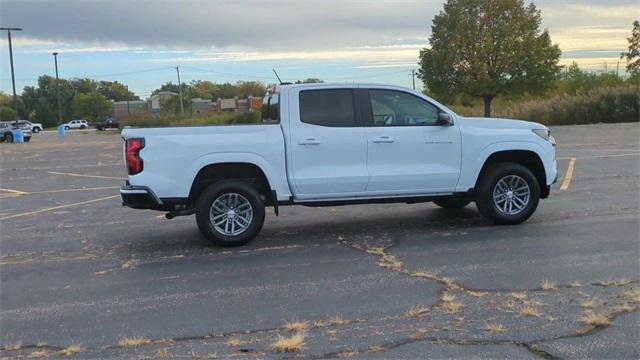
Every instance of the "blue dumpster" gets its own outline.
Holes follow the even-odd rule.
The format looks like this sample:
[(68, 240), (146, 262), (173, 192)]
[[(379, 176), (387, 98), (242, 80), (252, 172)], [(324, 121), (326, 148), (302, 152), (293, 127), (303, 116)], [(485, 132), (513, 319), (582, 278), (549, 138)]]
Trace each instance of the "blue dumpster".
[(58, 134), (60, 137), (64, 137), (66, 135), (66, 131), (65, 130), (64, 125), (59, 125), (57, 129), (58, 130)]
[(12, 131), (13, 137), (13, 142), (16, 143), (23, 143), (24, 141), (24, 134), (22, 130), (20, 129), (15, 129)]

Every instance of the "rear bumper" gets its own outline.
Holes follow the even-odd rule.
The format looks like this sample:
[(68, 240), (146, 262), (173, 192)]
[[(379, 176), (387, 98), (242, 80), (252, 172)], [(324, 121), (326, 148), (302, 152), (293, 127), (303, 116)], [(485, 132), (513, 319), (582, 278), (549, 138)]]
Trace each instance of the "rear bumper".
[(126, 183), (120, 190), (123, 206), (127, 206), (136, 209), (145, 209), (164, 210), (164, 203), (156, 196), (150, 188), (143, 186), (133, 186)]

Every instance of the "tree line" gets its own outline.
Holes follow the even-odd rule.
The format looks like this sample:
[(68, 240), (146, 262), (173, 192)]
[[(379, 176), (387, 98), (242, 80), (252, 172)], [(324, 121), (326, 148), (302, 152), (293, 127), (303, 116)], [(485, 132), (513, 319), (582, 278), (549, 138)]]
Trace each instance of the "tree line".
[[(58, 112), (57, 95), (59, 90), (63, 122), (77, 118), (82, 118), (92, 121), (111, 116), (113, 112), (113, 101), (128, 101), (140, 100), (140, 97), (128, 89), (128, 86), (117, 81), (98, 81), (87, 78), (59, 79), (56, 86), (56, 79), (48, 75), (43, 75), (38, 78), (37, 86), (25, 86), (19, 98), (17, 109), (13, 109), (12, 97), (6, 93), (0, 92), (0, 120), (27, 119), (42, 123), (46, 127), (55, 126), (58, 122)], [(204, 80), (194, 80), (189, 83), (182, 83), (183, 103), (188, 114), (190, 110), (191, 100), (195, 98), (201, 98), (215, 101), (219, 98), (245, 98), (250, 96), (263, 97), (270, 85), (257, 81), (239, 81), (234, 84), (228, 82), (220, 83)], [(164, 111), (179, 114), (179, 97), (175, 96), (163, 103)], [(164, 91), (169, 91), (177, 94), (181, 91), (177, 83), (168, 82), (152, 91), (152, 95)], [(321, 80), (314, 78), (296, 81), (300, 83), (321, 82)]]

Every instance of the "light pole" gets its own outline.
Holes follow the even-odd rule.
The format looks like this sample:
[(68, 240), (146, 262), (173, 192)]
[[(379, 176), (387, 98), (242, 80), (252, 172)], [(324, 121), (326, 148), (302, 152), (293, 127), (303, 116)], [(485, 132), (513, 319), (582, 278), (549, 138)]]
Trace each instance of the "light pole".
[(52, 54), (54, 57), (55, 68), (56, 82), (56, 86), (57, 100), (58, 106), (59, 124), (63, 124), (62, 118), (61, 101), (60, 97), (59, 82), (58, 69), (58, 65), (57, 58), (58, 52), (53, 52)]
[[(11, 75), (12, 80), (13, 100), (14, 110), (18, 113), (18, 106), (15, 82), (14, 65), (13, 61), (12, 46), (11, 31), (22, 31), (22, 28), (8, 27), (0, 27), (0, 30), (5, 30), (7, 31), (9, 50), (10, 59)], [(17, 119), (16, 121), (16, 127), (17, 125)]]

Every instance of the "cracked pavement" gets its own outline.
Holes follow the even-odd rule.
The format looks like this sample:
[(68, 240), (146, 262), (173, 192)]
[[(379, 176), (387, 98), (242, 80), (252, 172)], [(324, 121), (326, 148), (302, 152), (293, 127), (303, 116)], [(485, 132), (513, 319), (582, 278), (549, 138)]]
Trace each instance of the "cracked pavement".
[[(636, 359), (640, 357), (640, 247), (639, 209), (640, 129), (638, 123), (552, 127), (558, 142), (559, 183), (563, 178), (570, 158), (576, 158), (574, 175), (568, 190), (560, 190), (557, 183), (530, 220), (519, 226), (492, 226), (482, 219), (473, 204), (459, 211), (447, 211), (430, 204), (366, 205), (322, 208), (282, 207), (277, 218), (269, 208), (264, 230), (254, 242), (242, 248), (224, 249), (210, 245), (199, 233), (191, 216), (165, 220), (160, 213), (122, 208), (116, 195), (125, 172), (121, 160), (121, 138), (116, 134), (73, 132), (63, 140), (50, 133), (37, 134), (28, 145), (1, 145), (0, 206), (0, 316), (0, 357), (156, 358), (270, 358), (293, 357), (328, 358), (597, 358)], [(290, 340), (300, 350), (280, 353), (273, 345), (278, 340)]]

